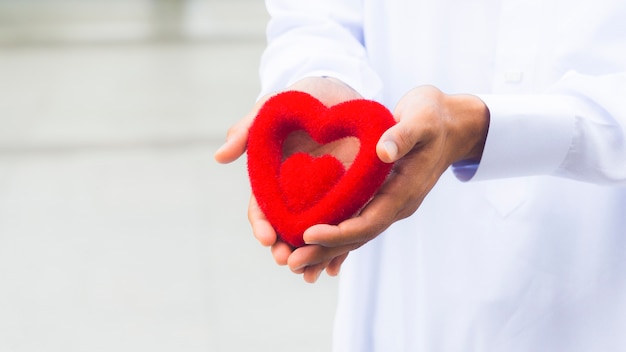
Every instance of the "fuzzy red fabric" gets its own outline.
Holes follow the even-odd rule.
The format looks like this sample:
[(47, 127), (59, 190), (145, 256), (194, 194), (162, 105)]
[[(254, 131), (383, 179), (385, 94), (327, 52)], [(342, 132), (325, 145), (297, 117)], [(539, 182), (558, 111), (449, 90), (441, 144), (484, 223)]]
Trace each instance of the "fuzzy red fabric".
[[(382, 163), (376, 153), (376, 145), (382, 133), (395, 124), (392, 114), (381, 104), (367, 100), (354, 100), (342, 103), (329, 108), (308, 93), (289, 91), (274, 96), (263, 105), (249, 131), (248, 148), (248, 170), (252, 191), (261, 209), (282, 240), (294, 247), (304, 246), (302, 234), (309, 227), (316, 224), (337, 224), (356, 214), (372, 197), (385, 180), (393, 164)], [(316, 158), (304, 152), (295, 153), (283, 161), (283, 142), (294, 131), (305, 131), (318, 144), (325, 144), (347, 137), (357, 137), (360, 143), (360, 148), (350, 168), (346, 170), (340, 161), (330, 154)]]

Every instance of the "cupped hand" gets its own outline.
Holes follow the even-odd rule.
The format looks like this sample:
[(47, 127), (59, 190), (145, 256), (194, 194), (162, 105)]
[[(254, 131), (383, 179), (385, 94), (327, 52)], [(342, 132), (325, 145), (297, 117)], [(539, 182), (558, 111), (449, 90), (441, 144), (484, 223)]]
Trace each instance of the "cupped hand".
[(393, 114), (398, 123), (383, 134), (377, 145), (378, 157), (385, 162), (395, 162), (392, 173), (384, 185), (360, 214), (335, 226), (323, 224), (313, 226), (305, 231), (304, 240), (308, 245), (295, 250), (287, 258), (287, 263), (294, 272), (303, 273), (306, 281), (314, 282), (325, 268), (329, 274), (335, 275), (349, 252), (362, 246), (379, 235), (393, 223), (414, 213), (445, 170), (453, 163), (464, 160), (480, 161), (483, 151), (489, 123), (489, 111), (480, 99), (471, 95), (447, 95), (430, 85), (413, 89), (400, 100)]
[[(315, 155), (332, 154), (349, 167), (351, 162), (358, 151), (358, 141), (349, 138), (339, 142), (322, 145), (317, 144), (305, 133), (294, 133), (286, 139), (283, 148), (284, 156), (300, 151)], [(310, 77), (299, 81), (285, 90), (302, 91), (312, 95), (329, 107), (346, 101), (362, 98), (359, 94), (341, 81), (332, 78)], [(273, 227), (266, 218), (252, 195), (249, 202), (248, 217), (254, 235), (262, 245), (270, 247), (275, 261), (280, 265), (287, 265), (293, 252), (290, 246), (279, 239)], [(248, 114), (229, 129), (227, 133), (226, 142), (214, 153), (215, 160), (221, 163), (229, 163), (237, 159), (245, 153), (249, 129), (260, 108), (273, 94), (262, 97)], [(331, 259), (324, 263), (318, 263), (311, 267), (325, 269), (332, 275), (336, 274), (347, 253), (336, 259)], [(305, 279), (310, 282), (315, 281), (304, 271), (311, 272), (311, 268), (292, 268), (293, 272), (305, 273)], [(323, 252), (323, 248), (318, 248), (318, 251)], [(317, 245), (306, 247), (321, 247)]]

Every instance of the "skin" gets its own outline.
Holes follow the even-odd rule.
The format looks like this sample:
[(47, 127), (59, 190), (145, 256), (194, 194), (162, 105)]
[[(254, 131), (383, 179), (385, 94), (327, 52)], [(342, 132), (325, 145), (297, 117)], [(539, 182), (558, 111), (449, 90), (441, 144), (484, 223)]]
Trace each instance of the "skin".
[[(413, 214), (440, 177), (453, 163), (463, 160), (479, 161), (483, 152), (489, 124), (489, 110), (478, 97), (471, 95), (449, 95), (432, 86), (420, 86), (411, 90), (400, 100), (393, 113), (394, 117), (398, 123), (383, 134), (378, 142), (376, 151), (382, 162), (395, 162), (392, 174), (371, 201), (358, 215), (335, 226), (323, 224), (315, 225), (305, 231), (304, 238), (307, 245), (295, 250), (279, 240), (273, 228), (259, 208), (252, 195), (249, 203), (248, 216), (254, 235), (262, 245), (269, 247), (277, 264), (286, 265), (296, 274), (302, 274), (305, 282), (314, 283), (325, 269), (329, 276), (336, 276), (349, 253), (375, 238), (395, 222)], [(361, 98), (358, 93), (340, 81), (330, 78), (305, 78), (287, 89), (310, 93), (329, 107), (344, 101)], [(215, 160), (221, 163), (229, 163), (240, 157), (245, 151), (249, 128), (260, 107), (271, 96), (266, 96), (259, 100), (248, 114), (228, 130), (226, 141), (215, 153)], [(284, 151), (287, 155), (296, 149), (316, 154), (331, 153), (347, 164), (351, 154), (355, 155), (358, 144), (350, 140), (321, 147), (300, 135), (293, 135)]]

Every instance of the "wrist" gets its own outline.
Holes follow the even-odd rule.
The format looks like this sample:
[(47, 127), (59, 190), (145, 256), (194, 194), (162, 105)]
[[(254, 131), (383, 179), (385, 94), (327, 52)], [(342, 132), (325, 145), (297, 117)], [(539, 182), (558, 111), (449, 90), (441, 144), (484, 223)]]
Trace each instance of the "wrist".
[(477, 96), (466, 94), (460, 95), (450, 95), (446, 96), (446, 104), (451, 124), (450, 130), (452, 135), (456, 141), (451, 158), (451, 163), (457, 163), (462, 161), (477, 162), (481, 160), (484, 149), (489, 127), (489, 110), (485, 103)]

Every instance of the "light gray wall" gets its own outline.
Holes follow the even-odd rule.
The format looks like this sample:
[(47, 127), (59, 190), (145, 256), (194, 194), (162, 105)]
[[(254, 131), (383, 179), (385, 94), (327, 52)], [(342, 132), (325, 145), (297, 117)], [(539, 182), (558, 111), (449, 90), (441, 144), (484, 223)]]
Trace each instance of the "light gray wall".
[(156, 3), (145, 1), (4, 1), (0, 2), (0, 352), (42, 351), (329, 351), (337, 279), (324, 277), (314, 286), (273, 263), (269, 250), (258, 245), (252, 237), (246, 217), (249, 188), (243, 159), (229, 166), (218, 165), (211, 159), (228, 126), (241, 117), (253, 103), (258, 91), (257, 65), (264, 43), (263, 32), (266, 15), (260, 1), (233, 0)]

